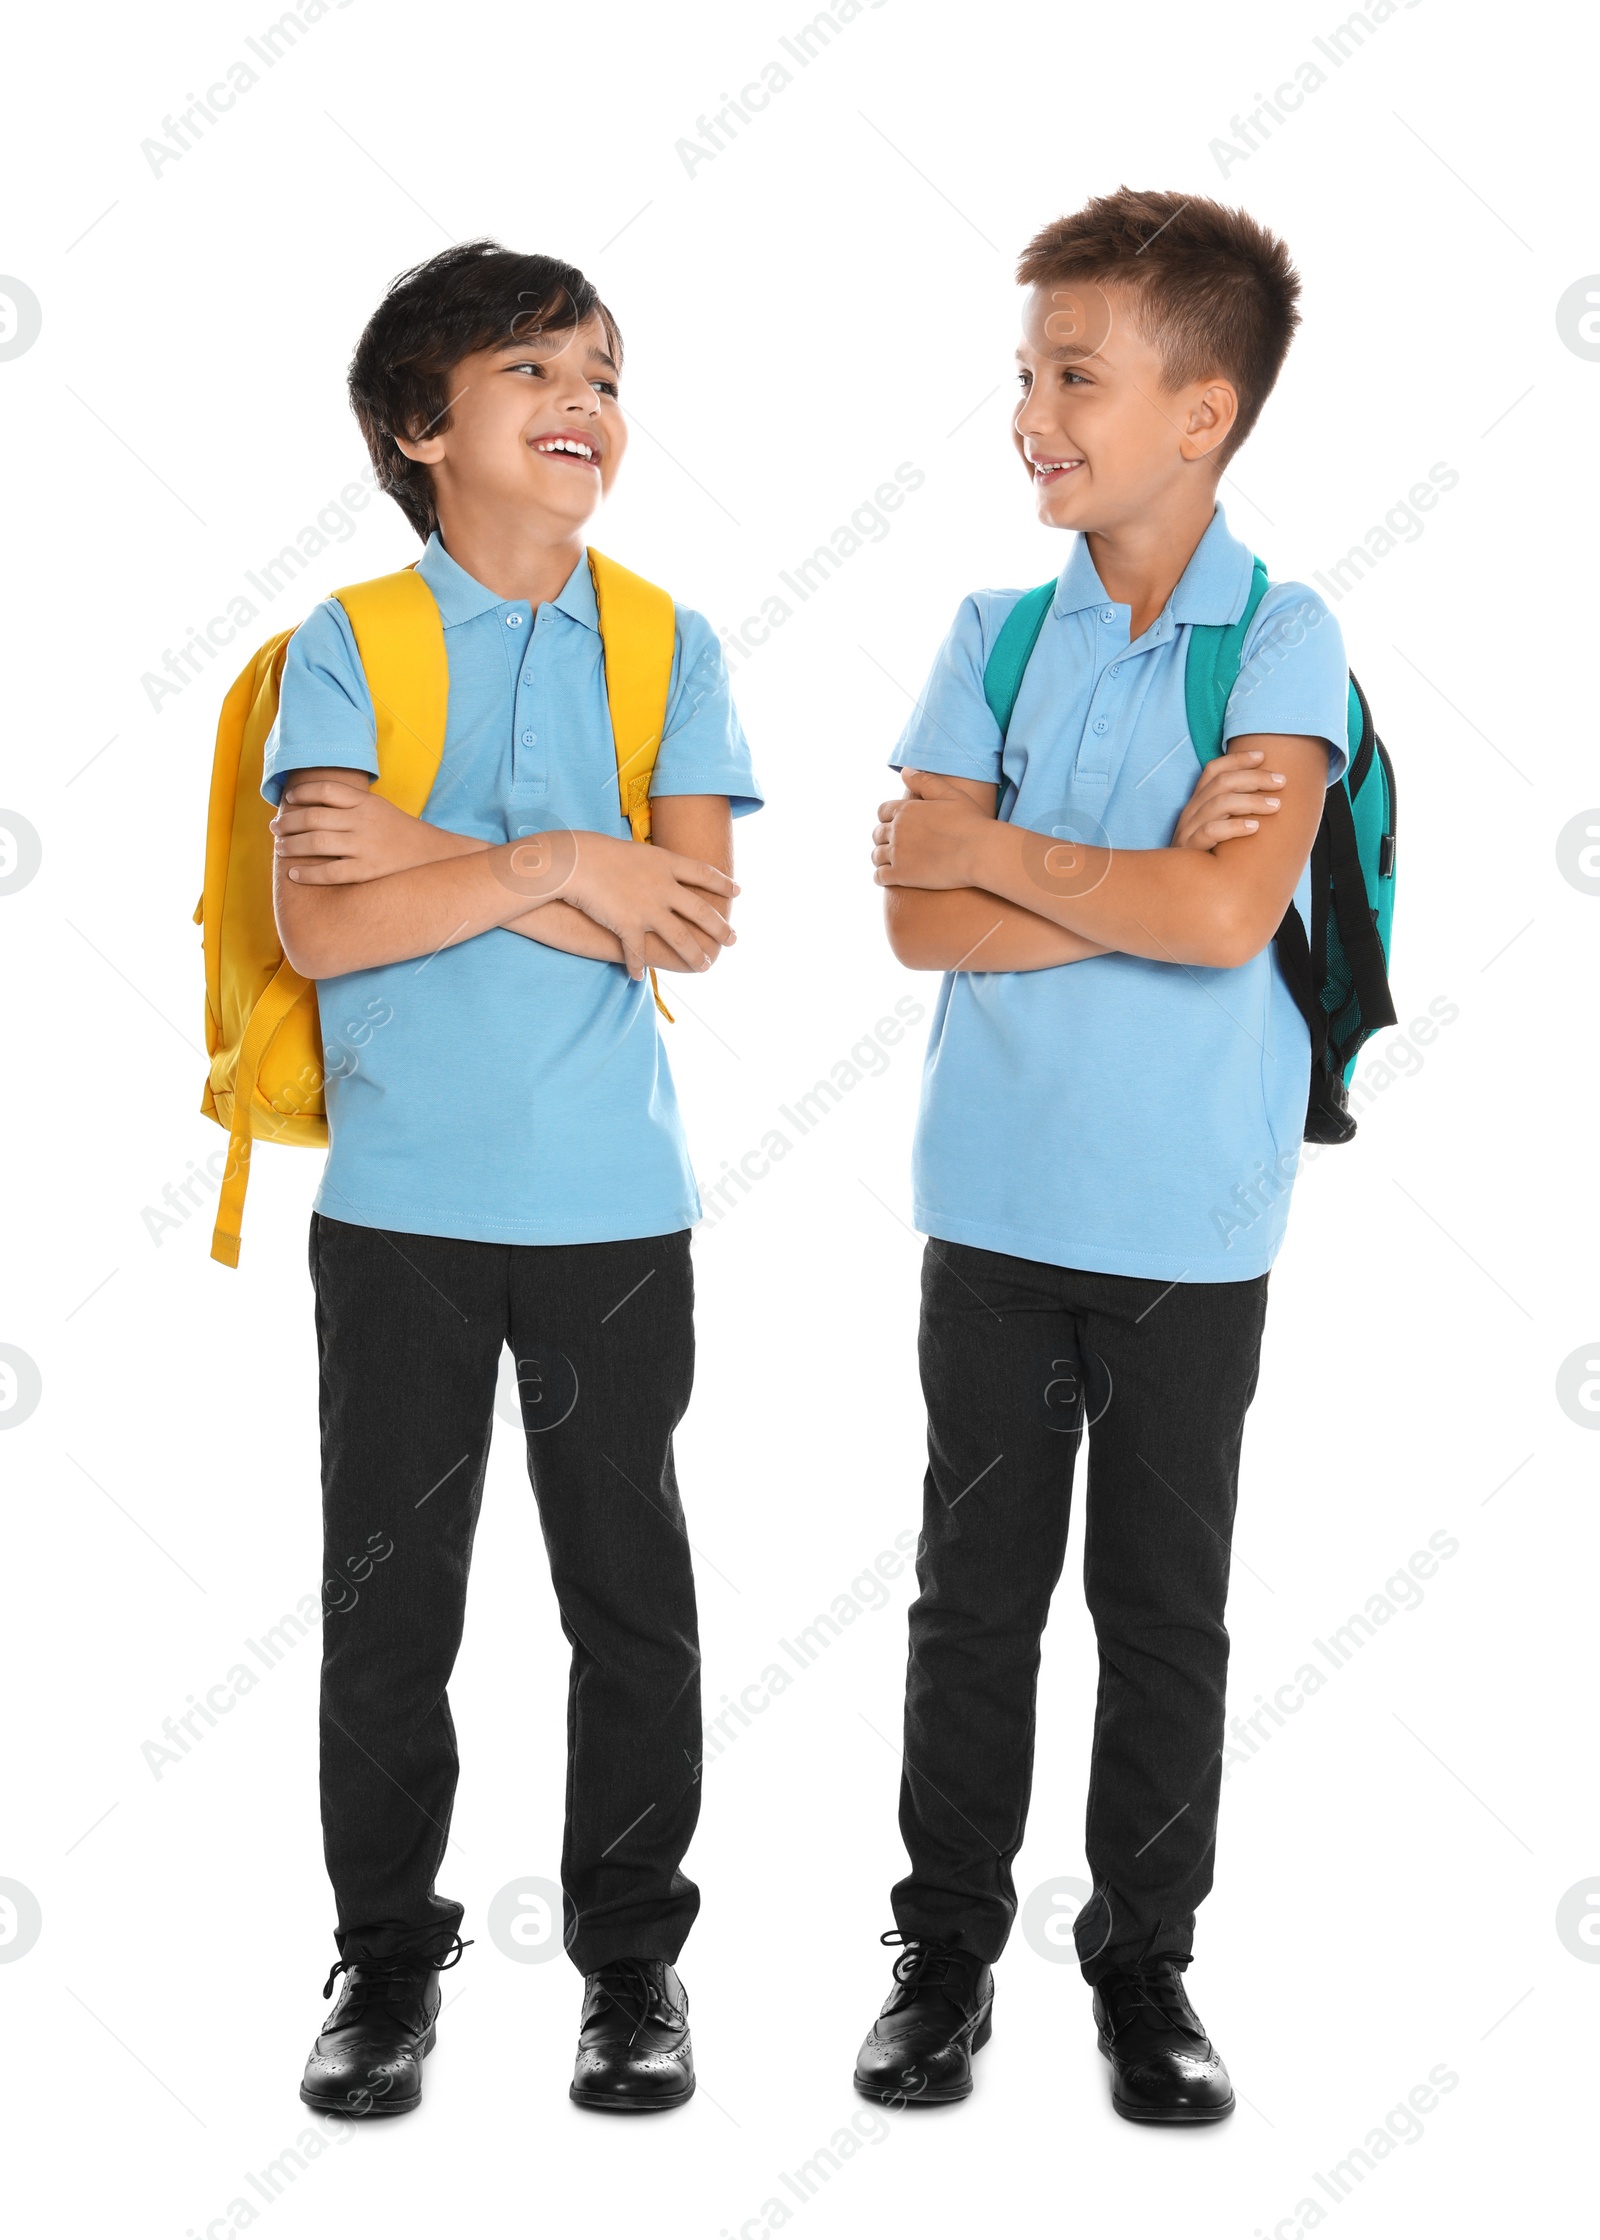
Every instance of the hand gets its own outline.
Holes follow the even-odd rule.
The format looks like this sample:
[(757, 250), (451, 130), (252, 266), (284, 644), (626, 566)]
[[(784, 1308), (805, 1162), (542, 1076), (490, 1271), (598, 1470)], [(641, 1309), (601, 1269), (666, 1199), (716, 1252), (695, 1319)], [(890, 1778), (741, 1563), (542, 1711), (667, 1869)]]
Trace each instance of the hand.
[(974, 780), (959, 781), (940, 774), (905, 768), (900, 772), (906, 793), (910, 797), (930, 800), (973, 801)]
[(1263, 770), (1263, 751), (1234, 749), (1206, 763), (1175, 830), (1171, 846), (1209, 851), (1223, 841), (1256, 833), (1264, 817), (1277, 813), (1280, 805), (1277, 795), (1286, 782), (1282, 773)]
[(971, 866), (971, 845), (994, 821), (962, 789), (937, 775), (908, 769), (901, 774), (908, 790), (903, 798), (881, 804), (873, 836), (872, 858), (876, 884), (934, 890), (960, 888), (975, 884)]
[(363, 883), (484, 844), (468, 842), (409, 815), (356, 783), (320, 777), (289, 784), (270, 827), (275, 837), (275, 855), (284, 860), (288, 879), (306, 885), (338, 885)]
[(723, 908), (740, 890), (732, 878), (714, 866), (660, 847), (589, 832), (549, 836), (564, 854), (563, 842), (572, 846), (576, 855), (561, 896), (617, 937), (630, 978), (641, 979), (647, 967), (646, 942), (652, 933), (693, 972), (708, 969), (719, 949), (737, 940)]

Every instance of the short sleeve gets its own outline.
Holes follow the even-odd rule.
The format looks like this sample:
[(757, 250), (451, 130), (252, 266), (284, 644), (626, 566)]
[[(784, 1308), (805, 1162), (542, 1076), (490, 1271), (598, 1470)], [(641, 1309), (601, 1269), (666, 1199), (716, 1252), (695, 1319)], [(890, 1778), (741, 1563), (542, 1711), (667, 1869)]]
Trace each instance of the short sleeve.
[(1331, 748), (1328, 781), (1330, 785), (1343, 775), (1348, 761), (1348, 667), (1340, 628), (1324, 601), (1304, 584), (1288, 583), (1271, 586), (1257, 611), (1243, 650), (1240, 672), (1228, 702), (1223, 729), (1224, 743), (1242, 734), (1259, 733), (1318, 737)]
[(913, 768), (1000, 785), (1002, 781), (1002, 733), (984, 696), (983, 681), (986, 661), (1005, 615), (1020, 594), (985, 593), (964, 600), (935, 660), (918, 702), (888, 761), (893, 769)]
[(266, 742), (261, 793), (277, 807), (287, 778), (298, 769), (333, 765), (378, 775), (375, 722), (372, 702), (348, 617), (337, 599), (320, 604), (290, 639), (283, 668), (277, 718)]
[(664, 732), (650, 787), (652, 798), (702, 794), (727, 796), (734, 817), (754, 813), (765, 800), (754, 773), (750, 753), (734, 704), (721, 646), (704, 616), (680, 607), (677, 611), (677, 640)]

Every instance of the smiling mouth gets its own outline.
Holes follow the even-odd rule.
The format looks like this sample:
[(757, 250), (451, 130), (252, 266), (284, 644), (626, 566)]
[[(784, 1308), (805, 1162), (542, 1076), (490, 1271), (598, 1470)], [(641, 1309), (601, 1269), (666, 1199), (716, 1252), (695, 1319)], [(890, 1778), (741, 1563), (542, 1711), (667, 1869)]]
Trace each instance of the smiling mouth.
[(566, 436), (554, 436), (536, 440), (531, 447), (540, 455), (570, 460), (579, 465), (599, 468), (599, 455), (598, 448), (585, 439)]
[(1084, 463), (1082, 459), (1045, 459), (1031, 458), (1028, 462), (1036, 485), (1051, 483), (1081, 468)]

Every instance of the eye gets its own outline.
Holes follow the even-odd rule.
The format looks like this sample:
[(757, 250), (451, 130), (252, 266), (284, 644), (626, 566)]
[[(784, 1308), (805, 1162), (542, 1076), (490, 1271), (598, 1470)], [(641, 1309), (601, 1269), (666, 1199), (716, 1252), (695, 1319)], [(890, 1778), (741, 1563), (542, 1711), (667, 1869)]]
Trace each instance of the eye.
[(539, 378), (544, 379), (544, 368), (536, 361), (519, 361), (506, 366), (503, 370), (516, 373), (526, 373), (535, 375)]
[(591, 385), (598, 393), (608, 396), (615, 400), (619, 395), (618, 384), (614, 381), (602, 378), (594, 381)]

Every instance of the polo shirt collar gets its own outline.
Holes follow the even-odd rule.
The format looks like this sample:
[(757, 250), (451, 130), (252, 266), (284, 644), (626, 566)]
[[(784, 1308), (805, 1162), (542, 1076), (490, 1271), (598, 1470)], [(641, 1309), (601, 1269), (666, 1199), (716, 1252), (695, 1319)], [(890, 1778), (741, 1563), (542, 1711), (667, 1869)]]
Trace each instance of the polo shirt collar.
[[(1232, 535), (1219, 504), (1168, 602), (1174, 625), (1232, 623), (1242, 617), (1251, 585), (1253, 558), (1249, 548)], [(1058, 618), (1104, 604), (1111, 604), (1091, 557), (1087, 537), (1079, 535), (1058, 580), (1053, 609)]]
[(1230, 624), (1241, 619), (1250, 591), (1254, 562), (1252, 551), (1229, 531), (1223, 510), (1218, 505), (1169, 602), (1175, 624)]
[[(516, 607), (526, 608), (529, 602), (504, 599), (477, 581), (448, 554), (436, 529), (430, 537), (416, 568), (438, 603), (446, 629), (488, 612), (503, 612)], [(598, 611), (587, 552), (573, 570), (553, 604), (561, 613), (593, 630), (598, 630)]]

